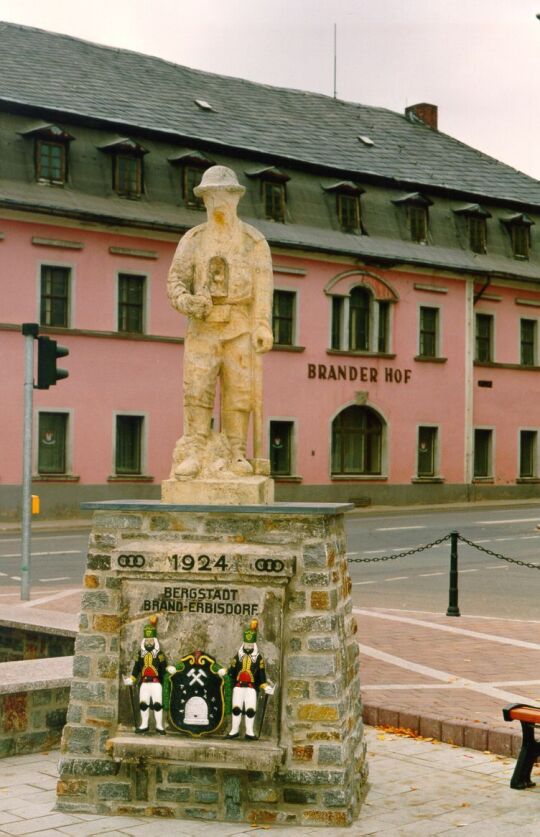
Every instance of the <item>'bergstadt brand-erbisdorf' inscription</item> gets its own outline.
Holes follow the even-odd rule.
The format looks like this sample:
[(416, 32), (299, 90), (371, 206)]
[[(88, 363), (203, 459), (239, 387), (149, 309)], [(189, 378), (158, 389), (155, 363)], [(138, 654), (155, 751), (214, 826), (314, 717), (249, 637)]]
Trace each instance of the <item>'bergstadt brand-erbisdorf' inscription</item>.
[(158, 612), (162, 611), (183, 613), (248, 617), (256, 616), (259, 611), (259, 603), (241, 601), (246, 591), (237, 588), (211, 587), (164, 586), (163, 590), (152, 597), (143, 599), (141, 610), (145, 612)]

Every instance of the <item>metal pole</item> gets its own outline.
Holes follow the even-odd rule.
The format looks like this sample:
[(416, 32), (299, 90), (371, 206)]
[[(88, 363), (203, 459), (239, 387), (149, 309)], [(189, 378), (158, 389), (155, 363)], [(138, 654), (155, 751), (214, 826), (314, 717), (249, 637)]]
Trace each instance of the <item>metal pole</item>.
[(333, 79), (333, 98), (336, 99), (337, 97), (337, 25), (335, 22), (334, 27), (334, 56)]
[(24, 407), (23, 430), (23, 469), (22, 492), (22, 535), (21, 558), (21, 600), (30, 600), (31, 542), (31, 479), (32, 457), (32, 418), (33, 396), (34, 348), (34, 340), (38, 332), (38, 325), (29, 323), (22, 326), (22, 330), (25, 340), (24, 369)]
[(459, 617), (461, 615), (458, 604), (458, 543), (459, 533), (456, 531), (451, 531), (451, 538), (450, 564), (449, 587), (449, 602), (446, 615)]

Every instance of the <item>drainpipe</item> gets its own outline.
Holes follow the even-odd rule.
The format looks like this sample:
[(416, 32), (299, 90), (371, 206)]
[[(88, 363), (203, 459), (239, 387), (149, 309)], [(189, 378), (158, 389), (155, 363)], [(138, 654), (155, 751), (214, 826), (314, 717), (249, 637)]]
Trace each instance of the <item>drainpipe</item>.
[(473, 395), (474, 391), (474, 324), (474, 278), (469, 276), (466, 280), (465, 295), (465, 326), (464, 345), (465, 349), (464, 390), (464, 477), (466, 485), (471, 485), (473, 480), (474, 433), (473, 435), (474, 405)]

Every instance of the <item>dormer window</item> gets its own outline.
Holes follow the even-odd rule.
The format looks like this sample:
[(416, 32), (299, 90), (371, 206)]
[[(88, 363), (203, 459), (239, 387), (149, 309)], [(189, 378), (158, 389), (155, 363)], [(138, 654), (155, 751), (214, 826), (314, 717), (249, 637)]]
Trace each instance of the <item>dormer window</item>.
[(519, 259), (528, 259), (531, 245), (530, 229), (534, 222), (526, 213), (517, 213), (513, 215), (503, 219), (502, 222), (506, 227), (509, 233), (513, 256)]
[(68, 168), (68, 157), (69, 143), (75, 138), (55, 124), (40, 124), (22, 133), (26, 137), (32, 137), (34, 141), (35, 178), (39, 182), (54, 185), (64, 185), (67, 180)]
[(135, 199), (140, 197), (144, 188), (143, 157), (149, 151), (138, 143), (128, 138), (124, 138), (100, 147), (101, 150), (112, 155), (112, 182), (114, 191), (120, 196)]
[(267, 167), (245, 173), (252, 178), (259, 178), (260, 182), (260, 191), (263, 215), (266, 219), (276, 221), (281, 223), (285, 223), (286, 197), (286, 182), (291, 178), (275, 167)]
[(428, 208), (432, 205), (432, 201), (424, 196), (420, 193), (411, 193), (401, 198), (393, 200), (393, 203), (398, 206), (403, 206), (406, 213), (410, 237), (413, 242), (424, 244), (428, 244), (428, 232), (429, 228), (428, 219)]
[(351, 181), (340, 181), (328, 186), (323, 186), (323, 189), (328, 193), (335, 196), (335, 203), (338, 222), (343, 231), (357, 233), (361, 232), (360, 196), (364, 190)]
[(170, 163), (181, 167), (181, 185), (182, 199), (184, 204), (193, 209), (204, 210), (204, 201), (194, 193), (194, 189), (200, 184), (203, 175), (206, 169), (215, 164), (214, 161), (196, 151), (190, 151), (168, 159)]
[(492, 215), (479, 204), (469, 204), (458, 209), (454, 210), (455, 214), (463, 217), (467, 225), (467, 229), (468, 243), (470, 248), (474, 253), (481, 254), (485, 254), (487, 250), (487, 220)]

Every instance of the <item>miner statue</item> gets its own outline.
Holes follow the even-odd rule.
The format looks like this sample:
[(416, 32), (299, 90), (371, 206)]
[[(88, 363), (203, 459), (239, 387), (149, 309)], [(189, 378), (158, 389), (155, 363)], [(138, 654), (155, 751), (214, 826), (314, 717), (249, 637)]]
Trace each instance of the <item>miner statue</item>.
[(157, 616), (152, 616), (143, 630), (143, 639), (130, 676), (124, 677), (124, 684), (132, 688), (139, 684), (139, 699), (140, 723), (137, 727), (136, 713), (134, 708), (135, 733), (142, 734), (149, 732), (149, 722), (150, 710), (153, 710), (156, 732), (162, 735), (166, 734), (163, 725), (163, 711), (162, 686), (167, 670), (167, 661), (161, 649), (157, 636)]
[[(252, 619), (248, 628), (243, 633), (243, 641), (237, 653), (232, 659), (228, 669), (222, 669), (219, 673), (223, 676), (227, 675), (232, 683), (232, 723), (228, 738), (235, 738), (239, 736), (243, 717), (245, 724), (245, 740), (255, 740), (260, 734), (256, 736), (254, 727), (259, 693), (263, 693), (265, 705), (267, 696), (274, 694), (275, 687), (266, 680), (265, 662), (257, 647), (257, 637), (258, 619)], [(259, 725), (262, 729), (263, 716)]]
[[(269, 247), (262, 234), (238, 218), (237, 205), (245, 190), (232, 170), (223, 166), (213, 166), (205, 171), (200, 184), (193, 190), (204, 202), (207, 212), (207, 221), (186, 233), (179, 243), (168, 275), (168, 296), (173, 307), (188, 318), (184, 349), (183, 378), (184, 428), (174, 450), (171, 480), (183, 481), (205, 478), (240, 479), (269, 472), (268, 462), (262, 458), (262, 368), (260, 356), (272, 348), (273, 338), (271, 323), (272, 293), (272, 268)], [(212, 420), (218, 382), (220, 395), (220, 427), (214, 431)], [(254, 457), (248, 461), (247, 450), (248, 428), (252, 414)]]

